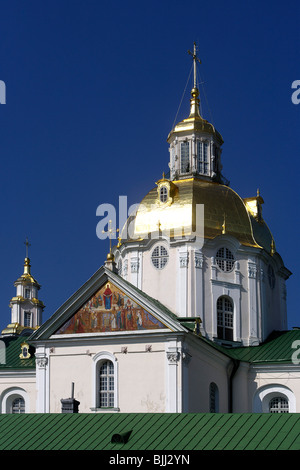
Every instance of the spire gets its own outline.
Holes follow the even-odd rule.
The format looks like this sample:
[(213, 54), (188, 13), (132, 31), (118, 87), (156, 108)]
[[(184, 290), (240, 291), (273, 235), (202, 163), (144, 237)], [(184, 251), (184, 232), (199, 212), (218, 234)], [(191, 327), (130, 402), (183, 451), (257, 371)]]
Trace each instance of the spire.
[(190, 101), (190, 118), (193, 117), (201, 117), (200, 115), (199, 106), (200, 102), (199, 95), (199, 91), (197, 87), (197, 61), (200, 65), (201, 64), (201, 60), (197, 57), (197, 49), (195, 41), (194, 44), (193, 53), (190, 51), (187, 52), (192, 56), (193, 60), (193, 70), (194, 80), (193, 87), (191, 91), (191, 95), (192, 97)]
[(14, 284), (16, 288), (16, 295), (10, 300), (11, 316), (11, 323), (2, 331), (2, 335), (26, 335), (31, 333), (35, 329), (39, 327), (42, 323), (42, 313), (45, 306), (42, 301), (38, 299), (38, 292), (41, 287), (31, 274), (31, 268), (28, 250), (30, 245), (27, 237), (25, 243), (26, 248), (24, 264), (24, 273), (16, 280)]
[(27, 237), (26, 236), (26, 241), (24, 243), (26, 247), (26, 255), (24, 263), (24, 274), (26, 274), (30, 275), (30, 260), (28, 256), (29, 246), (31, 246), (31, 244), (29, 242)]

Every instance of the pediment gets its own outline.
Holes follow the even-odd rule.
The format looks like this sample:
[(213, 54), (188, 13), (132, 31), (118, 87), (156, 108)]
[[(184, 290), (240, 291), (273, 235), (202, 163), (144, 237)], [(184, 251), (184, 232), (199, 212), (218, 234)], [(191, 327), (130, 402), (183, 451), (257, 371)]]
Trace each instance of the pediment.
[(107, 281), (62, 325), (55, 331), (54, 335), (69, 334), (100, 333), (106, 333), (150, 330), (165, 329), (166, 325), (138, 303), (134, 300), (126, 293), (110, 281)]

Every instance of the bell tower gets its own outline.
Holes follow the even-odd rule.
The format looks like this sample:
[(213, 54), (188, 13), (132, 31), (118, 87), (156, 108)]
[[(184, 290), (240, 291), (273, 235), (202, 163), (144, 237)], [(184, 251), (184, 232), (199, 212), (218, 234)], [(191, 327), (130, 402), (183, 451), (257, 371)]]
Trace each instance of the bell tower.
[(30, 245), (27, 238), (25, 242), (26, 248), (26, 256), (24, 262), (24, 273), (16, 280), (14, 284), (16, 288), (16, 295), (10, 300), (11, 318), (11, 323), (2, 331), (2, 335), (29, 335), (34, 330), (40, 326), (42, 322), (42, 314), (44, 307), (44, 305), (42, 301), (38, 299), (38, 292), (41, 286), (31, 274), (31, 269), (30, 260), (28, 256), (28, 250)]
[(195, 42), (193, 52), (188, 51), (193, 59), (193, 87), (191, 91), (190, 108), (190, 114), (187, 118), (175, 125), (168, 137), (167, 141), (170, 145), (169, 151), (170, 153), (170, 180), (184, 179), (192, 177), (198, 177), (204, 180), (221, 182), (221, 147), (223, 143), (222, 137), (211, 123), (201, 117), (200, 110), (200, 105), (199, 90), (197, 86), (197, 63), (202, 63), (197, 56), (197, 50)]

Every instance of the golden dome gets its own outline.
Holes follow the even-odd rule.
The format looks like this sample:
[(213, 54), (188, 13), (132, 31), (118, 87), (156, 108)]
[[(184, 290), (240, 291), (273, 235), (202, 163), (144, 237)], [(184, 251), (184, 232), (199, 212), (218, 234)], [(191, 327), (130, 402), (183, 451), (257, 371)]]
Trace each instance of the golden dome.
[[(172, 239), (172, 234), (178, 234), (183, 230), (186, 236), (195, 233), (196, 215), (196, 204), (203, 205), (204, 209), (204, 239), (212, 239), (225, 233), (234, 237), (243, 245), (260, 248), (264, 248), (270, 253), (273, 236), (261, 216), (257, 217), (248, 209), (245, 201), (233, 190), (229, 187), (221, 184), (202, 180), (195, 177), (168, 182), (172, 185), (172, 199), (164, 204), (158, 202), (158, 188), (154, 188), (144, 197), (134, 218), (128, 221), (131, 227), (131, 239), (145, 239), (159, 231), (168, 233)], [(127, 236), (123, 228), (122, 239)]]

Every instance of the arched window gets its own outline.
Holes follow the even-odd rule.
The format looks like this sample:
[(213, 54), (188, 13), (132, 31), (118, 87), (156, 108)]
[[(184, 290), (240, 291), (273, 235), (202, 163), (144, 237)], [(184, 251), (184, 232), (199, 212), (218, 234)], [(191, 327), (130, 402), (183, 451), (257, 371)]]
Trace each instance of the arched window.
[(217, 335), (219, 339), (225, 339), (223, 340), (233, 341), (233, 303), (228, 297), (222, 296), (217, 299)]
[(16, 414), (25, 413), (25, 400), (21, 397), (16, 397), (12, 402), (11, 414)]
[(232, 270), (234, 265), (234, 257), (230, 250), (228, 248), (222, 247), (217, 251), (216, 256), (216, 262), (220, 269), (225, 272), (228, 272)]
[(167, 249), (164, 246), (160, 245), (153, 250), (151, 258), (153, 266), (158, 269), (163, 269), (167, 263), (169, 257)]
[(210, 382), (209, 392), (210, 412), (211, 413), (217, 413), (219, 410), (219, 396), (218, 389), (217, 385), (213, 382), (211, 384)]
[(294, 392), (290, 389), (284, 385), (278, 384), (270, 384), (259, 388), (255, 393), (253, 400), (253, 412), (258, 413), (296, 413), (296, 398)]
[(112, 362), (108, 360), (101, 362), (99, 369), (99, 408), (110, 408), (114, 407), (114, 366)]
[(288, 401), (285, 397), (279, 396), (272, 398), (269, 403), (269, 412), (272, 413), (289, 413), (289, 406)]
[(119, 411), (118, 404), (118, 363), (116, 357), (111, 353), (107, 351), (100, 351), (93, 358), (93, 390), (91, 408), (92, 411), (106, 412), (106, 410), (110, 412), (115, 411)]
[(164, 203), (167, 201), (168, 197), (168, 190), (166, 186), (162, 186), (160, 189), (160, 200), (163, 204)]

